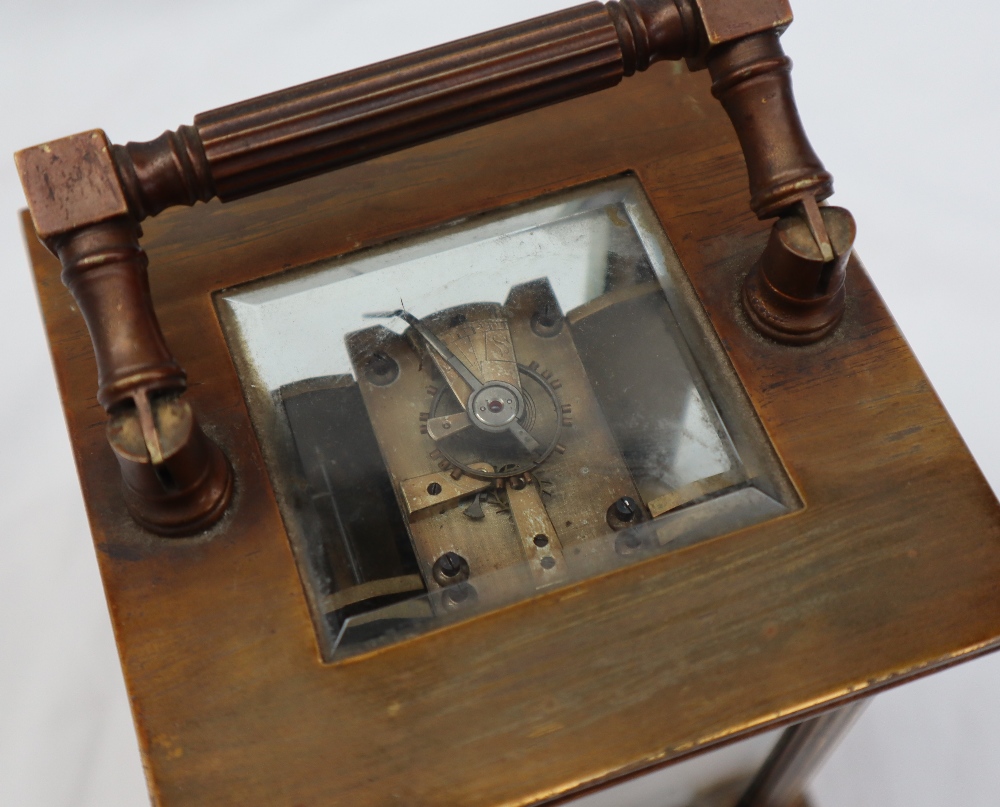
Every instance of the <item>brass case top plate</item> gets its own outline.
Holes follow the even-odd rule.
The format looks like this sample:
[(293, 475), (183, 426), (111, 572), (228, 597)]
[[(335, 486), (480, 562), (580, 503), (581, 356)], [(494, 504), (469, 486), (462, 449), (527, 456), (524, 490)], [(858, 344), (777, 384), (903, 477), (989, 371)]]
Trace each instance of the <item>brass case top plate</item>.
[[(169, 343), (190, 374), (192, 404), (233, 461), (238, 482), (234, 507), (211, 534), (183, 541), (158, 540), (134, 526), (122, 504), (117, 466), (104, 441), (103, 413), (94, 401), (94, 366), (87, 331), (58, 281), (59, 265), (39, 244), (31, 248), (49, 337), (151, 787), (160, 804), (442, 804), (442, 783), (448, 782), (447, 802), (474, 807), (536, 804), (686, 755), (746, 733), (777, 725), (996, 648), (1000, 637), (1000, 508), (857, 259), (849, 265), (847, 313), (834, 335), (811, 348), (784, 348), (755, 334), (737, 304), (739, 285), (764, 245), (767, 229), (748, 213), (745, 167), (729, 122), (710, 97), (707, 78), (659, 66), (615, 89), (229, 205), (170, 211), (145, 225), (153, 296)], [(632, 171), (642, 185), (730, 362), (805, 507), (778, 519), (541, 595), (489, 615), (338, 665), (322, 661), (296, 565), (212, 298), (228, 288), (469, 216)]]

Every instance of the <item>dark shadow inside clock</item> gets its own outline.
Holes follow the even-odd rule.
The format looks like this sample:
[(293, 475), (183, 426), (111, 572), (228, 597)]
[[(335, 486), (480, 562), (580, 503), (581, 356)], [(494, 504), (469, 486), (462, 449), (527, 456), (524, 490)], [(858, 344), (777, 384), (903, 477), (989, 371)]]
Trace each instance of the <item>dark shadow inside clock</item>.
[(728, 534), (787, 512), (800, 505), (686, 280), (683, 270), (637, 180), (625, 176), (459, 223), (379, 248), (313, 265), (219, 294), (217, 303), (317, 622), (323, 655), (331, 661), (363, 652), (698, 541)]

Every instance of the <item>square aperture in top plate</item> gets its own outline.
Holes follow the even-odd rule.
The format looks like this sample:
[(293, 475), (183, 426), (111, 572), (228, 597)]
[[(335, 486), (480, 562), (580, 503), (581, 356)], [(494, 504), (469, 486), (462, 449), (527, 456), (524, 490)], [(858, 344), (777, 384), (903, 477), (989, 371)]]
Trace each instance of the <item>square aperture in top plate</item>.
[(622, 177), (454, 224), (380, 248), (316, 264), (220, 293), (217, 302), (311, 604), (326, 659), (354, 655), (645, 558), (774, 518), (800, 505), (693, 294), (672, 248), (635, 178)]

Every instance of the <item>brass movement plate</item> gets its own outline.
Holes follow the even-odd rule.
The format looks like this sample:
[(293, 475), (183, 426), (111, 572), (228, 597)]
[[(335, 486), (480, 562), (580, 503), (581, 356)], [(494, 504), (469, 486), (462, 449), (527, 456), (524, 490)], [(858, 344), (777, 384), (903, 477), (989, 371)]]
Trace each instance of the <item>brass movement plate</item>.
[[(995, 648), (1000, 640), (1000, 508), (862, 268), (851, 263), (846, 318), (832, 337), (813, 347), (788, 349), (763, 339), (748, 326), (737, 304), (740, 282), (763, 247), (766, 229), (748, 213), (744, 165), (731, 126), (709, 93), (708, 78), (660, 66), (609, 91), (236, 203), (170, 211), (145, 225), (152, 289), (166, 337), (191, 378), (190, 398), (208, 432), (225, 448), (237, 472), (237, 499), (228, 517), (207, 536), (183, 541), (158, 540), (136, 528), (123, 508), (116, 463), (106, 445), (89, 338), (51, 256), (29, 239), (56, 368), (152, 791), (160, 804), (528, 805), (559, 797), (842, 702)], [(323, 663), (296, 565), (212, 298), (218, 291), (488, 211), (629, 172), (638, 177), (731, 363), (804, 506), (782, 518), (657, 557), (345, 663)]]

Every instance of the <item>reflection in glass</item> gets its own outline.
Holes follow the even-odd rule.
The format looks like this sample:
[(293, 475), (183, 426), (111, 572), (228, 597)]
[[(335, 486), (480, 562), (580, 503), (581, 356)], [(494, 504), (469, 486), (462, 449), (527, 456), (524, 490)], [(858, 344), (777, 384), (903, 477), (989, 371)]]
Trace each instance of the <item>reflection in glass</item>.
[(676, 547), (738, 529), (783, 513), (796, 502), (738, 388), (721, 359), (672, 250), (634, 179), (625, 178), (446, 228), (378, 250), (327, 262), (221, 294), (219, 308), (329, 659), (354, 654)]

